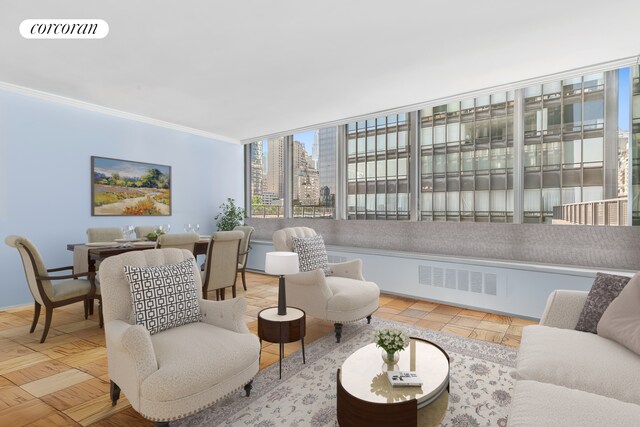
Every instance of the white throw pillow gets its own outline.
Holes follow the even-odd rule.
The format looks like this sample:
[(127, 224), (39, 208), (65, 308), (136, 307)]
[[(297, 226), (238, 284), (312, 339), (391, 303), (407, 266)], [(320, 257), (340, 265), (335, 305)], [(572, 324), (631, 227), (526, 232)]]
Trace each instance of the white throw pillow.
[(618, 297), (614, 299), (603, 314), (597, 326), (597, 331), (598, 335), (608, 338), (620, 344), (639, 355), (640, 355), (640, 273), (636, 273), (620, 293)]
[(194, 269), (194, 259), (190, 259), (176, 264), (148, 267), (124, 266), (124, 271), (130, 286), (136, 324), (143, 325), (152, 335), (159, 332), (189, 323), (200, 321), (200, 311), (198, 293), (195, 286)]

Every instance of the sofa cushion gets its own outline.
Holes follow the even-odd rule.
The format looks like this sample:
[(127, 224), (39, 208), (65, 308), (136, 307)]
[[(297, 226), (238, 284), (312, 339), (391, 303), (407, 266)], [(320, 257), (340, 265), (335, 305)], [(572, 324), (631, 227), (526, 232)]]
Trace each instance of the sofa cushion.
[(563, 386), (610, 397), (631, 403), (640, 404), (640, 357), (617, 343), (594, 334), (571, 330), (536, 325), (524, 327), (514, 376), (520, 380), (534, 380)]
[(629, 282), (621, 292), (619, 296), (612, 302), (604, 313), (597, 327), (598, 335), (608, 338), (624, 346), (640, 356), (640, 273), (637, 273)]
[(328, 264), (328, 257), (324, 242), (321, 235), (315, 235), (317, 236), (305, 237), (292, 237), (293, 251), (299, 254), (299, 267), (301, 272), (312, 271), (318, 269), (322, 269), (327, 275), (331, 273)]
[(619, 427), (628, 426), (637, 426), (640, 419), (640, 405), (623, 402), (615, 399), (551, 384), (542, 383), (534, 381), (518, 381), (515, 387), (508, 422), (509, 427), (575, 426), (588, 427), (615, 426)]
[(188, 259), (177, 264), (163, 265), (150, 267), (124, 266), (124, 272), (130, 286), (135, 322), (144, 326), (153, 334), (172, 328), (200, 320), (199, 294), (196, 290), (194, 272), (194, 259)]
[(601, 317), (609, 305), (620, 293), (630, 279), (629, 277), (613, 275), (601, 273), (597, 274), (575, 328), (577, 330), (597, 334), (597, 325)]
[(198, 322), (163, 331), (151, 337), (158, 364), (158, 370), (145, 379), (141, 386), (141, 395), (152, 401), (169, 401), (187, 397), (206, 390), (229, 379), (258, 361), (260, 345), (257, 336), (249, 333), (241, 334), (205, 323)]

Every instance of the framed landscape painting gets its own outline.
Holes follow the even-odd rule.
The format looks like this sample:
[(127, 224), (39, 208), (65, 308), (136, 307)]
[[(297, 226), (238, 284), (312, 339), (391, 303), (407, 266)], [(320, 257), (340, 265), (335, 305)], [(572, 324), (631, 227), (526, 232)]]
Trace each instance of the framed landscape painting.
[(171, 216), (171, 166), (91, 156), (92, 180), (92, 216)]

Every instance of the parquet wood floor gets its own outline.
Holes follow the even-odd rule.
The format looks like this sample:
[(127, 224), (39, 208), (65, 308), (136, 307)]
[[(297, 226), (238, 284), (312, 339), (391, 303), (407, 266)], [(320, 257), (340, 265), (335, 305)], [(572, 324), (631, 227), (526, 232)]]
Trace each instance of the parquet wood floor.
[[(44, 344), (38, 343), (43, 328), (40, 324), (32, 335), (28, 332), (33, 312), (32, 306), (0, 311), (0, 426), (154, 426), (151, 422), (145, 420), (132, 409), (123, 393), (117, 406), (112, 407), (109, 398), (109, 384), (104, 333), (98, 326), (97, 314), (84, 321), (82, 303), (74, 305), (58, 308), (54, 312), (52, 327)], [(382, 294), (380, 301), (381, 306), (374, 316), (467, 337), (499, 343), (518, 348), (522, 329), (532, 321), (403, 297)], [(248, 303), (246, 321), (250, 330), (257, 335), (257, 314), (262, 308), (277, 305), (277, 278), (260, 274), (247, 273), (248, 291), (244, 291), (238, 277), (238, 295), (246, 297)], [(333, 324), (307, 317), (307, 344), (333, 331)], [(263, 343), (261, 369), (278, 362), (278, 348), (276, 344)], [(285, 345), (285, 356), (300, 349), (300, 342)]]

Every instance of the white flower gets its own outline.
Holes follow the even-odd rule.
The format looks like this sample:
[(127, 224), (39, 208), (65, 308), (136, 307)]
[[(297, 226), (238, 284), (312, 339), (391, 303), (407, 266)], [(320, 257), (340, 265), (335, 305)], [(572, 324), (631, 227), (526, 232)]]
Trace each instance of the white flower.
[(385, 351), (393, 353), (401, 350), (407, 347), (410, 342), (410, 338), (406, 331), (397, 329), (382, 329), (376, 331), (374, 334), (374, 341), (377, 346), (385, 350)]

